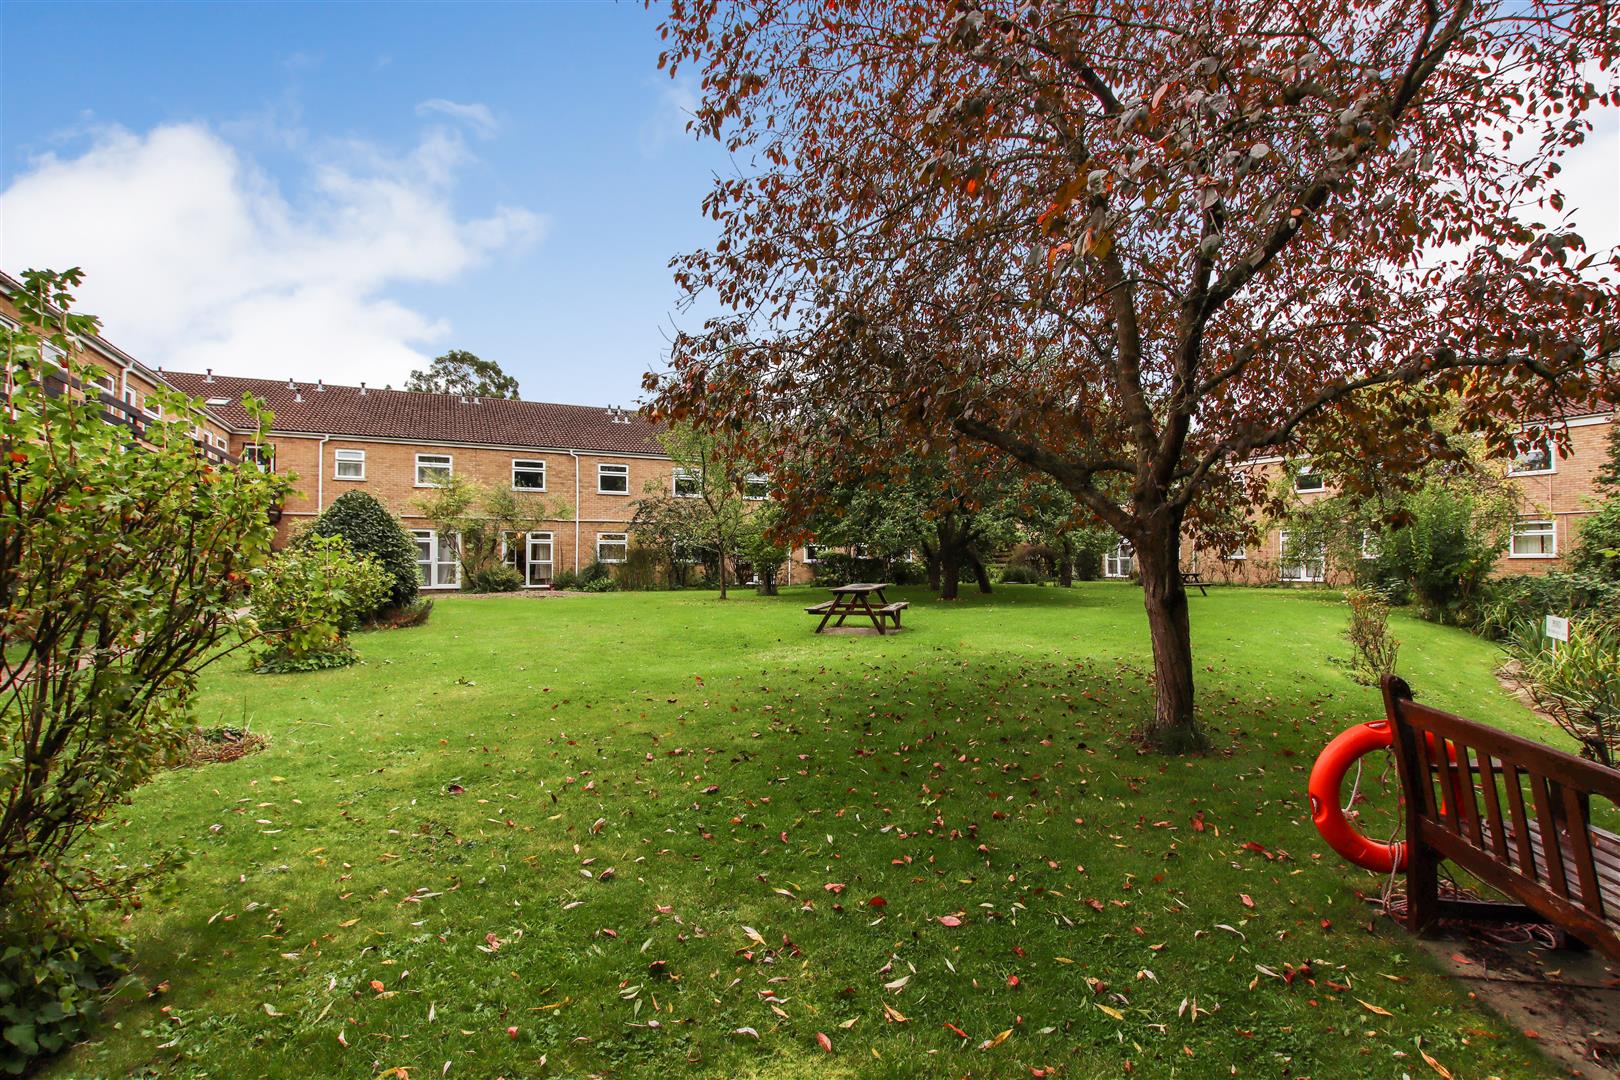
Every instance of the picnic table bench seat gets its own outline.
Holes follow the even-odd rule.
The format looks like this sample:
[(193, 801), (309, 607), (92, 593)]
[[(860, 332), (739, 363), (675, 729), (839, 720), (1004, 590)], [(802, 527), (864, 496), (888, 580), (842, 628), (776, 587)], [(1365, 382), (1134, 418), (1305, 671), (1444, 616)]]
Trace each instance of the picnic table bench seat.
[(832, 609), (835, 601), (829, 600), (805, 608), (805, 613), (813, 615), (819, 615), (824, 614)]
[[(1395, 676), (1384, 677), (1383, 692), (1405, 804), (1407, 855), (1407, 924), (1413, 932), (1424, 932), (1439, 918), (1549, 923), (1614, 959), (1620, 960), (1620, 836), (1592, 823), (1592, 798), (1620, 807), (1620, 771), (1414, 702), (1409, 685)], [(1518, 902), (1504, 903), (1442, 898), (1438, 894), (1438, 866), (1445, 858)]]

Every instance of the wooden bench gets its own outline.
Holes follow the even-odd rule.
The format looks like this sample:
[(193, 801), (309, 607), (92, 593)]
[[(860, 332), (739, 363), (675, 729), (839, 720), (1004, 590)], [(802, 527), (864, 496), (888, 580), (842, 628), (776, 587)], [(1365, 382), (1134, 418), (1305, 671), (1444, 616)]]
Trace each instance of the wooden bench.
[[(1407, 920), (1410, 930), (1422, 933), (1441, 917), (1496, 921), (1549, 923), (1620, 961), (1620, 837), (1592, 824), (1592, 796), (1620, 807), (1620, 771), (1414, 702), (1409, 685), (1395, 676), (1384, 676), (1383, 691), (1405, 803), (1407, 854)], [(1519, 903), (1501, 903), (1439, 898), (1438, 866), (1446, 858)]]
[(885, 604), (875, 609), (876, 614), (890, 618), (896, 628), (901, 628), (901, 612), (909, 607), (909, 602), (899, 601)]
[(835, 602), (830, 600), (812, 606), (806, 607), (805, 612), (812, 615), (823, 615), (832, 610)]
[(1207, 596), (1206, 583), (1199, 571), (1182, 571), (1180, 575), (1184, 587), (1196, 587), (1202, 595)]

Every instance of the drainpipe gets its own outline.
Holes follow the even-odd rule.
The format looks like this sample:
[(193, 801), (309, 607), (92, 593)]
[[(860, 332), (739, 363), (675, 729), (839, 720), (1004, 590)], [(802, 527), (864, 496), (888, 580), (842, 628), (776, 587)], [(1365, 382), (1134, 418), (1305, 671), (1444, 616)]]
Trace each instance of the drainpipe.
[(324, 449), (331, 436), (323, 435), (319, 441), (318, 446), (317, 468), (318, 472), (317, 483), (317, 515), (324, 510)]
[(573, 450), (567, 451), (574, 461), (575, 503), (573, 566), (574, 574), (578, 574), (580, 570), (581, 508), (580, 471), (580, 459), (578, 453)]

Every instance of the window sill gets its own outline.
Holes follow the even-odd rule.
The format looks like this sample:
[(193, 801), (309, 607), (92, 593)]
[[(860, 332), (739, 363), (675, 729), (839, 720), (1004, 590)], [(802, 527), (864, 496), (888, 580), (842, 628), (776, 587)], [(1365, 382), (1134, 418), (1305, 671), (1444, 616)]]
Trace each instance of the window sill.
[(1524, 478), (1556, 475), (1556, 469), (1541, 470), (1524, 472), (1510, 471), (1505, 474), (1508, 478)]
[(335, 481), (354, 482), (365, 482), (367, 478), (364, 476), (355, 477), (349, 476), (339, 476), (335, 475), (331, 478)]
[(1517, 560), (1552, 560), (1560, 558), (1559, 553), (1531, 554), (1515, 554), (1510, 552), (1506, 558)]
[(526, 493), (543, 494), (547, 492), (547, 488), (543, 487), (538, 488), (513, 486), (510, 490), (516, 493)]
[(596, 493), (600, 495), (607, 495), (621, 497), (627, 497), (629, 493), (628, 491), (606, 491), (599, 488)]

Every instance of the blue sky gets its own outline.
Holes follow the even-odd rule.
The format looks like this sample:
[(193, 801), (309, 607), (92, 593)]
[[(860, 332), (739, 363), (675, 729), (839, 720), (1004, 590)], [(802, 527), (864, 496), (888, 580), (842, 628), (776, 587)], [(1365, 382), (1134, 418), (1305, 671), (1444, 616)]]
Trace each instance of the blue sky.
[(29, 266), (81, 264), (90, 275), (80, 301), (104, 319), (107, 337), (154, 365), (272, 376), (400, 384), (415, 361), (456, 346), (496, 360), (520, 379), (526, 397), (596, 404), (632, 402), (643, 371), (661, 361), (673, 319), (684, 319), (666, 261), (711, 235), (698, 209), (713, 171), (728, 167), (720, 148), (697, 143), (682, 130), (690, 89), (656, 70), (658, 15), (633, 2), (434, 5), (12, 3), (4, 6), (3, 183), (0, 261), (12, 273)]

